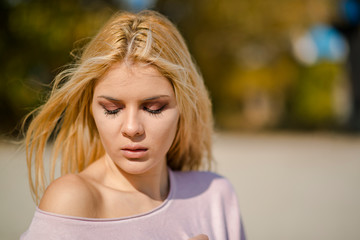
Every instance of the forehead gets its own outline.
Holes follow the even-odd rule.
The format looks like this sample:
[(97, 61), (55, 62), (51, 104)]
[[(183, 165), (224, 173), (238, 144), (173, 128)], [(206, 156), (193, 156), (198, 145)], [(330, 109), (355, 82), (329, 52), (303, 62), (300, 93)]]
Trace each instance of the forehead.
[(148, 94), (152, 92), (159, 94), (168, 94), (173, 93), (173, 89), (171, 84), (169, 80), (162, 75), (154, 66), (136, 63), (132, 64), (120, 63), (115, 63), (106, 73), (106, 74), (99, 79), (95, 87), (95, 94), (98, 93), (105, 92), (111, 94), (115, 96), (120, 95), (135, 95)]

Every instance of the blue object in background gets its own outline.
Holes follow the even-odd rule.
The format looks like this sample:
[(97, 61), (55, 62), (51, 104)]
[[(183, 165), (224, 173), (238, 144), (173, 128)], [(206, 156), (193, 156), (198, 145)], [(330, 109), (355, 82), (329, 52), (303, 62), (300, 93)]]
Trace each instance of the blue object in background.
[(140, 11), (146, 9), (148, 9), (154, 6), (156, 2), (156, 0), (123, 0), (128, 6), (132, 11)]
[(293, 48), (294, 54), (298, 61), (303, 63), (307, 65), (311, 65), (316, 63), (321, 60), (324, 60), (336, 62), (341, 62), (345, 61), (348, 55), (348, 44), (343, 35), (337, 30), (330, 25), (322, 24), (318, 24), (313, 26), (306, 32), (294, 39), (293, 44)]
[(343, 0), (340, 5), (341, 13), (344, 19), (348, 22), (353, 25), (355, 25), (359, 24), (360, 20), (360, 4), (358, 0)]
[(312, 40), (317, 51), (317, 60), (324, 59), (334, 61), (340, 61), (344, 60), (347, 54), (348, 49), (347, 44), (343, 36), (334, 28), (328, 25), (318, 24), (311, 28), (309, 33)]

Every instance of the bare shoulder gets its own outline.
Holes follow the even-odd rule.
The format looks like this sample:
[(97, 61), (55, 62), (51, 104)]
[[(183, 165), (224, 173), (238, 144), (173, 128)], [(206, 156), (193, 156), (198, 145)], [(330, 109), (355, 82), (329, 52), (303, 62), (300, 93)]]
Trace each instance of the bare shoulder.
[(85, 217), (96, 217), (96, 209), (98, 198), (96, 190), (88, 181), (79, 175), (75, 174), (68, 174), (57, 179), (50, 184), (46, 190), (40, 202), (39, 207), (42, 210), (53, 213), (72, 216)]

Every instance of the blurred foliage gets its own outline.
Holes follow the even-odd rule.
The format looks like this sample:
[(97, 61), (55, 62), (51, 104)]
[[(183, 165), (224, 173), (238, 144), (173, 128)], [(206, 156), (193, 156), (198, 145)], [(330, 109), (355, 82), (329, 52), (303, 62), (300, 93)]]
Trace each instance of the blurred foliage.
[[(154, 8), (167, 16), (177, 25), (184, 36), (203, 74), (212, 97), (215, 116), (218, 128), (227, 129), (260, 129), (268, 127), (327, 128), (336, 125), (336, 112), (333, 108), (333, 93), (336, 81), (347, 81), (342, 76), (343, 64), (321, 62), (312, 66), (303, 66), (294, 60), (291, 50), (291, 39), (297, 34), (317, 22), (327, 22), (336, 17), (336, 0), (273, 0), (269, 1), (257, 0), (158, 0)], [(1, 131), (8, 131), (14, 128), (24, 115), (44, 100), (47, 87), (61, 67), (72, 61), (69, 53), (80, 46), (96, 33), (101, 25), (118, 9), (127, 6), (124, 1), (114, 0), (67, 0), (57, 1), (35, 0), (1, 0), (0, 5), (1, 16), (0, 41), (2, 78), (0, 84)]]
[(48, 89), (49, 84), (61, 67), (72, 60), (69, 53), (74, 47), (74, 43), (80, 39), (88, 38), (95, 34), (98, 29), (111, 13), (109, 9), (103, 7), (103, 4), (95, 1), (84, 2), (78, 1), (48, 1), (44, 0), (22, 1), (8, 1), (0, 2), (1, 20), (0, 35), (1, 67), (2, 77), (0, 83), (0, 110), (2, 114), (1, 123), (1, 130), (10, 133), (25, 115), (36, 106), (45, 98), (44, 93)]
[(335, 77), (340, 75), (342, 70), (339, 65), (327, 62), (323, 62), (313, 66), (303, 68), (300, 72), (299, 78), (292, 90), (289, 100), (288, 118), (290, 123), (298, 127), (316, 128), (327, 127), (332, 127), (336, 126), (336, 115), (334, 107), (334, 88), (337, 84), (334, 82), (340, 80)]
[(279, 127), (307, 129), (316, 129), (327, 128), (336, 126), (337, 113), (334, 109), (332, 95), (335, 87), (335, 79), (346, 82), (347, 78), (339, 79), (343, 74), (343, 63), (327, 63), (319, 62), (313, 66), (303, 66), (293, 58), (291, 41), (298, 35), (317, 23), (328, 23), (337, 17), (337, 0), (322, 0), (318, 1), (308, 0), (273, 0), (269, 1), (257, 0), (200, 0), (196, 1), (186, 0), (158, 0), (158, 8), (176, 22), (188, 41), (190, 48), (203, 72), (204, 77), (212, 96), (217, 127), (223, 129), (259, 129)]

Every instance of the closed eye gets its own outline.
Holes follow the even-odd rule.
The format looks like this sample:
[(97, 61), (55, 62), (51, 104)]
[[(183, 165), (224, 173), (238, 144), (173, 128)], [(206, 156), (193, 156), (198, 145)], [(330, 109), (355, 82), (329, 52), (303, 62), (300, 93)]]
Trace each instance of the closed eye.
[(104, 107), (105, 113), (104, 111), (105, 115), (109, 116), (107, 115), (115, 115), (120, 112), (121, 109), (119, 108), (113, 110), (109, 110), (105, 108)]
[(162, 113), (162, 112), (167, 105), (166, 103), (165, 105), (164, 105), (159, 108), (155, 109), (144, 106), (143, 109), (144, 110), (151, 114), (155, 115), (158, 114)]

